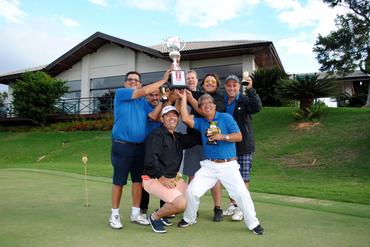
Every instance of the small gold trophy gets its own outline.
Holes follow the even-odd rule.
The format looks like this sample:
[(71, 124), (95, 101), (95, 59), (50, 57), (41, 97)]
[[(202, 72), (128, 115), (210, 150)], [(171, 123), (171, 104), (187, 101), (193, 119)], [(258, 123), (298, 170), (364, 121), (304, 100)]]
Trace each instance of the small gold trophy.
[[(208, 137), (214, 134), (221, 134), (221, 129), (217, 126), (217, 122), (213, 121), (211, 121), (210, 124), (209, 128), (207, 129), (205, 134), (206, 134), (207, 138)], [(208, 138), (207, 144), (210, 145), (216, 145), (218, 144), (217, 140), (211, 140)]]
[(178, 172), (177, 173), (175, 179), (176, 183), (177, 182), (181, 179), (182, 179), (182, 174)]
[(159, 88), (161, 97), (160, 100), (163, 104), (165, 102), (168, 101), (168, 98), (166, 94), (166, 86), (162, 85), (164, 86), (162, 86)]

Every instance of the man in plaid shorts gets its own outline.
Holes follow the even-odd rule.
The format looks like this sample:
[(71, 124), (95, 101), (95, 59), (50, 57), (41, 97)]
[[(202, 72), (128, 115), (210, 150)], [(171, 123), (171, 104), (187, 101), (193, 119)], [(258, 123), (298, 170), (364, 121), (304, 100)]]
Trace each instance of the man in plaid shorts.
[[(242, 135), (242, 141), (236, 143), (237, 155), (238, 162), (240, 165), (240, 172), (245, 184), (248, 189), (249, 187), (250, 175), (250, 171), (252, 167), (252, 154), (255, 150), (255, 146), (253, 134), (252, 121), (252, 114), (260, 111), (262, 107), (261, 101), (256, 91), (252, 86), (253, 84), (252, 80), (249, 76), (243, 80), (243, 84), (246, 84), (245, 95), (240, 94), (240, 81), (238, 77), (234, 75), (229, 75), (225, 81), (225, 92), (226, 90), (225, 100), (226, 112), (232, 115), (237, 123)], [(232, 220), (239, 221), (243, 220), (243, 213), (236, 204), (234, 200), (230, 198), (230, 205), (228, 209), (224, 211), (224, 216), (232, 216)]]

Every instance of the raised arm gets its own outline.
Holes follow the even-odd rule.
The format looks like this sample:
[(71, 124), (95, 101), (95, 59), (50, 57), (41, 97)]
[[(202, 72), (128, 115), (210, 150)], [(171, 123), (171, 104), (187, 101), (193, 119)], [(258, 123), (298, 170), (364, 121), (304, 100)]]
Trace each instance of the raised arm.
[(170, 73), (170, 69), (168, 69), (164, 74), (162, 79), (158, 81), (145, 86), (137, 89), (133, 92), (132, 98), (135, 99), (146, 95), (153, 92), (163, 85), (164, 83), (168, 81), (169, 75)]
[(185, 91), (183, 90), (176, 90), (176, 92), (179, 96), (181, 100), (181, 104), (180, 109), (182, 119), (185, 124), (191, 128), (195, 127), (194, 126), (194, 121), (189, 114), (187, 108), (187, 96)]

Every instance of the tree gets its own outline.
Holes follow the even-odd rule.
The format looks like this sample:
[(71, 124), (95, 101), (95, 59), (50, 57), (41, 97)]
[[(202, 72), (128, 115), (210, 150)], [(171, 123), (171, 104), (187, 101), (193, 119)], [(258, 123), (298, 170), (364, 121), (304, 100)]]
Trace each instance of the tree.
[[(326, 36), (319, 35), (314, 46), (313, 52), (318, 53), (316, 57), (321, 66), (320, 71), (326, 71), (331, 73), (336, 72), (343, 75), (353, 72), (354, 70), (358, 68), (365, 74), (370, 75), (370, 0), (323, 0), (323, 2), (329, 4), (330, 7), (343, 6), (347, 7), (349, 12), (344, 15), (338, 15), (335, 20), (337, 29)], [(370, 107), (370, 82), (369, 84), (368, 93), (366, 106)]]
[(0, 95), (0, 106), (3, 106), (5, 101), (8, 97), (8, 93), (4, 91), (5, 92), (1, 92)]
[(23, 74), (21, 79), (17, 80), (13, 87), (13, 106), (15, 111), (19, 117), (29, 118), (36, 124), (43, 125), (47, 122), (47, 118), (55, 112), (55, 101), (58, 99), (68, 91), (68, 87), (66, 86), (64, 81), (53, 78), (44, 72), (27, 72)]
[(278, 97), (277, 93), (278, 81), (287, 77), (286, 73), (277, 67), (273, 67), (275, 68), (267, 69), (261, 68), (253, 72), (251, 76), (253, 79), (253, 86), (257, 91), (259, 95), (264, 106), (281, 106), (282, 104)]
[(299, 100), (300, 104), (300, 109), (303, 113), (305, 118), (310, 114), (310, 110), (312, 106), (314, 99), (325, 97), (330, 97), (337, 96), (338, 92), (338, 86), (336, 82), (332, 79), (327, 77), (320, 79), (318, 74), (314, 74), (314, 75), (294, 76), (293, 79), (283, 79), (279, 81), (279, 93), (281, 97), (286, 99), (293, 100)]

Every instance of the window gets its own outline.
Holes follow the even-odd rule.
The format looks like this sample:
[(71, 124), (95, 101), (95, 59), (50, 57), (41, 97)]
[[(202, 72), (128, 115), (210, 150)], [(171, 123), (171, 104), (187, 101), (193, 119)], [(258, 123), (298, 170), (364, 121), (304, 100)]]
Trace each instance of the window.
[(90, 97), (99, 97), (103, 95), (112, 91), (116, 91), (117, 88), (119, 88), (123, 87), (124, 79), (125, 81), (125, 76), (121, 75), (123, 76), (115, 76), (109, 77), (97, 78), (91, 79), (90, 84)]
[(67, 80), (66, 85), (69, 89), (68, 93), (64, 94), (63, 97), (64, 98), (69, 99), (73, 99), (80, 98), (81, 96), (81, 81), (79, 80), (75, 80), (73, 81), (68, 81)]

